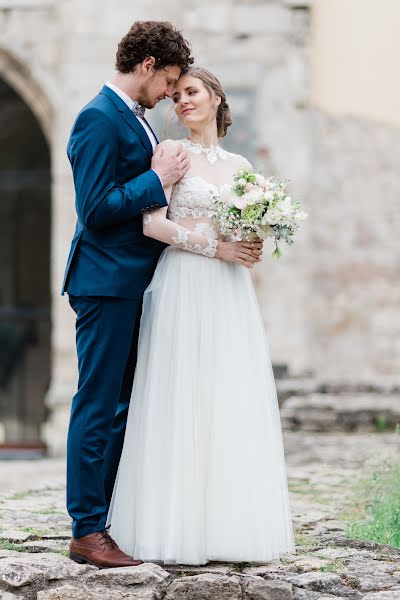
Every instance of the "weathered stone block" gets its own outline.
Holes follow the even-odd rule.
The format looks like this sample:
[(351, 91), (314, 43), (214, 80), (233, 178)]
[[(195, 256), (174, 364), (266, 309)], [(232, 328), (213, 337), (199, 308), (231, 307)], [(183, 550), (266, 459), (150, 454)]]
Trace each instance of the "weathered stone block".
[(337, 395), (329, 394), (315, 394), (304, 396), (297, 396), (286, 399), (281, 411), (282, 424), (289, 429), (303, 429), (307, 431), (333, 431), (375, 430), (381, 422), (385, 428), (394, 430), (395, 426), (400, 422), (400, 396), (396, 394), (341, 394)]
[(23, 600), (24, 597), (19, 595), (20, 596), (17, 596), (14, 594), (10, 592), (0, 591), (0, 600)]
[(94, 581), (103, 584), (106, 582), (111, 585), (116, 586), (121, 585), (125, 586), (140, 585), (151, 585), (164, 583), (171, 575), (159, 565), (154, 563), (145, 563), (135, 567), (126, 567), (97, 570), (85, 577), (85, 581)]
[(293, 585), (319, 592), (336, 593), (340, 594), (344, 589), (343, 583), (340, 577), (334, 573), (320, 572), (315, 571), (306, 573), (287, 578)]
[(290, 13), (285, 6), (277, 4), (264, 4), (245, 4), (235, 6), (233, 13), (233, 30), (237, 33), (245, 33), (249, 34), (262, 32), (265, 33), (283, 33), (289, 31), (291, 26)]
[(5, 558), (0, 561), (0, 583), (13, 588), (18, 588), (27, 585), (41, 583), (45, 583), (45, 577), (43, 571), (29, 564), (24, 563), (16, 558)]
[[(104, 588), (95, 587), (91, 588), (81, 585), (82, 586), (71, 585), (69, 584), (46, 590), (40, 591), (37, 596), (37, 600), (98, 600), (102, 599), (113, 600), (122, 600), (127, 598), (136, 600), (140, 599), (136, 596), (127, 596), (126, 592)], [(149, 599), (144, 596), (144, 600), (151, 600)]]
[(31, 535), (31, 533), (18, 530), (5, 530), (0, 533), (0, 540), (4, 540), (15, 543), (20, 542), (22, 542), (28, 539)]
[(400, 586), (391, 590), (383, 591), (371, 592), (363, 596), (363, 600), (400, 600)]
[(197, 576), (183, 577), (176, 580), (169, 586), (165, 600), (242, 600), (242, 590), (238, 578), (211, 574), (202, 574)]
[(77, 577), (92, 570), (97, 570), (96, 568), (88, 565), (79, 565), (64, 556), (51, 553), (45, 553), (29, 554), (19, 553), (19, 556), (13, 555), (0, 560), (0, 582), (13, 587), (20, 587), (26, 585), (43, 583), (47, 581), (62, 579), (70, 577)]
[(251, 577), (245, 579), (243, 583), (244, 596), (243, 597), (244, 600), (293, 600), (293, 594), (292, 585), (284, 581), (272, 580), (267, 581), (260, 577)]

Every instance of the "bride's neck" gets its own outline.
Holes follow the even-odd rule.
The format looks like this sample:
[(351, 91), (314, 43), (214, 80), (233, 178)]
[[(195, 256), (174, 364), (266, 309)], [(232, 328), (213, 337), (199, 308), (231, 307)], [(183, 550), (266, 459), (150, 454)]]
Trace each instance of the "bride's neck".
[(212, 123), (213, 126), (204, 128), (201, 130), (189, 129), (189, 137), (192, 143), (196, 144), (200, 144), (204, 146), (211, 146), (218, 145), (218, 141), (217, 130), (216, 124)]

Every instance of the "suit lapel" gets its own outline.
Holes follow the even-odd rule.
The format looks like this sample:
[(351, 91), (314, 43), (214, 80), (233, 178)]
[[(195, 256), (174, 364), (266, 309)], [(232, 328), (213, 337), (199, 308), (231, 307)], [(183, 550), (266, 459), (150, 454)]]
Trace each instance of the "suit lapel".
[(134, 113), (130, 110), (127, 105), (126, 108), (122, 115), (124, 119), (127, 123), (138, 135), (150, 156), (154, 155), (153, 154), (153, 149), (151, 143), (147, 134), (145, 130), (139, 121)]
[(155, 139), (157, 144), (159, 144), (159, 141), (154, 131), (150, 125), (146, 118), (143, 117), (143, 119), (149, 128), (153, 135)]
[(104, 86), (100, 93), (106, 95), (115, 105), (121, 114), (122, 117), (125, 121), (133, 130), (137, 134), (150, 157), (153, 155), (153, 148), (146, 132), (136, 116), (123, 100), (112, 90), (108, 86)]

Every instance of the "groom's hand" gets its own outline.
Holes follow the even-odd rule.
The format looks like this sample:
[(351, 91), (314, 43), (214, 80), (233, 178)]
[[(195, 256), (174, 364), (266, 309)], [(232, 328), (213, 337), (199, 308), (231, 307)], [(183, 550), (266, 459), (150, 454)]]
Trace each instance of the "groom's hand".
[(164, 188), (166, 188), (174, 184), (186, 174), (190, 168), (190, 160), (187, 152), (181, 144), (171, 144), (167, 145), (160, 145), (157, 149), (152, 158), (151, 167), (159, 176)]

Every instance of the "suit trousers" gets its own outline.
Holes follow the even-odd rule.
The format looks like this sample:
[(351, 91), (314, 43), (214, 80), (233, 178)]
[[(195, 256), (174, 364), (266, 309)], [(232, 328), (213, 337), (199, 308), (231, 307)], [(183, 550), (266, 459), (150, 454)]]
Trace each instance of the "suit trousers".
[(90, 297), (69, 295), (69, 301), (76, 314), (76, 340), (79, 376), (77, 393), (73, 397), (67, 444), (67, 508), (72, 520), (73, 537), (78, 538), (94, 532), (104, 530), (122, 449), (137, 357), (137, 349), (142, 301), (115, 297)]

